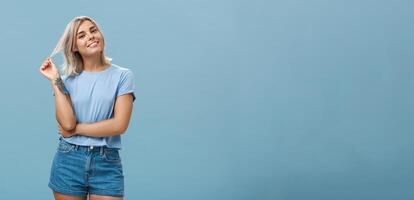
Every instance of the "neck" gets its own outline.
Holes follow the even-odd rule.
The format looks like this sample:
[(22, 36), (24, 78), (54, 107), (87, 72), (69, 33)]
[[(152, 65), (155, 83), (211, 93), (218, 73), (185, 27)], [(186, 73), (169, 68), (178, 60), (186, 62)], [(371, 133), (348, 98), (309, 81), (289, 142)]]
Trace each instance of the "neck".
[(106, 66), (102, 61), (99, 54), (96, 55), (88, 57), (83, 57), (83, 70), (91, 72), (95, 72), (104, 70), (106, 67)]

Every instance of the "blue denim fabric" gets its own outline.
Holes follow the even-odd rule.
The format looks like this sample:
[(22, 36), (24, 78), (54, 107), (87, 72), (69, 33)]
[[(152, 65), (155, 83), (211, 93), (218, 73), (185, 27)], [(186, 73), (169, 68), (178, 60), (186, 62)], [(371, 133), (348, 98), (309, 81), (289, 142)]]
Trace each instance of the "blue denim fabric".
[(103, 147), (80, 146), (71, 144), (61, 139), (56, 152), (51, 169), (49, 187), (55, 191), (66, 195), (79, 196), (85, 196), (89, 194), (122, 197), (124, 194), (124, 178), (122, 168), (121, 160), (118, 149)]

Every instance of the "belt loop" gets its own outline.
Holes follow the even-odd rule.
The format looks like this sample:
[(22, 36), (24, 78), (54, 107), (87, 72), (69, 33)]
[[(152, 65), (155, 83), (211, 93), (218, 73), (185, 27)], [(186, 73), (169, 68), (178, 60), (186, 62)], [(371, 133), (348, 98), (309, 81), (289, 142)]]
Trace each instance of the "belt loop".
[(100, 148), (100, 156), (104, 155), (103, 154), (104, 147), (102, 145)]

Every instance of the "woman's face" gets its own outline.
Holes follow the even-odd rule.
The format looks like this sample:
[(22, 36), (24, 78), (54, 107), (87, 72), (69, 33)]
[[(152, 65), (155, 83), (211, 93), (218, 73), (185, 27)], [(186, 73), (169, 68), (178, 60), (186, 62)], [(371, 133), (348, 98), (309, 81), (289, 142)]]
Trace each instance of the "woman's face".
[(83, 56), (92, 56), (98, 54), (100, 54), (103, 50), (103, 40), (102, 35), (98, 29), (93, 23), (88, 20), (84, 20), (80, 25), (76, 35), (76, 40), (75, 51), (79, 51), (79, 53)]

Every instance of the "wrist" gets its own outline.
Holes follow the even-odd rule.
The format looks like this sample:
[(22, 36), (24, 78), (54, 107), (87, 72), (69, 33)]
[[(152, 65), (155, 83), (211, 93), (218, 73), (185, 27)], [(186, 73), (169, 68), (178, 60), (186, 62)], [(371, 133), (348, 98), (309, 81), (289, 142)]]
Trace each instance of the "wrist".
[(57, 77), (50, 79), (50, 83), (54, 86), (58, 86), (58, 87), (62, 84), (62, 80), (61, 77), (57, 76), (59, 77)]
[(59, 76), (55, 76), (51, 78), (50, 81), (55, 81), (57, 79), (61, 79), (61, 77)]
[(77, 124), (75, 128), (74, 134), (76, 134), (80, 135), (82, 131), (82, 124)]

